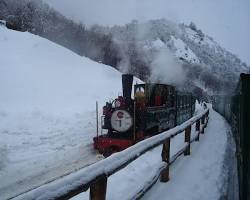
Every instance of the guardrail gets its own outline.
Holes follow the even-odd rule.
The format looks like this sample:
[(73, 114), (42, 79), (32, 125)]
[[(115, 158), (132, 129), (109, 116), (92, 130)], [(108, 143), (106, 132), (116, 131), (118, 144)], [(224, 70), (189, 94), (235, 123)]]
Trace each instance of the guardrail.
[[(106, 190), (108, 177), (117, 172), (148, 151), (160, 145), (163, 145), (161, 155), (163, 163), (159, 170), (159, 174), (155, 176), (151, 183), (146, 186), (136, 195), (136, 198), (141, 197), (154, 183), (159, 177), (162, 182), (166, 182), (169, 181), (169, 167), (177, 158), (183, 154), (186, 155), (190, 155), (190, 147), (192, 142), (199, 141), (200, 134), (204, 134), (204, 130), (207, 125), (209, 117), (209, 109), (206, 109), (201, 113), (180, 125), (170, 130), (140, 142), (129, 148), (121, 152), (115, 154), (90, 166), (84, 168), (60, 179), (34, 189), (18, 196), (14, 199), (22, 200), (21, 199), (29, 200), (40, 199), (38, 200), (49, 199), (68, 199), (81, 193), (87, 191), (90, 187), (90, 200), (102, 200), (106, 199)], [(186, 145), (170, 158), (170, 147), (171, 139), (184, 132)], [(196, 134), (194, 138), (191, 138), (191, 134), (192, 126), (195, 122), (195, 126)]]

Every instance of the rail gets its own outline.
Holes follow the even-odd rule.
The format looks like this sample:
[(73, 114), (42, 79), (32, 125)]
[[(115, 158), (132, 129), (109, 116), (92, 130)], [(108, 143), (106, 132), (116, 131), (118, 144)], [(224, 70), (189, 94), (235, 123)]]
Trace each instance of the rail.
[[(142, 141), (123, 151), (115, 154), (90, 166), (83, 168), (78, 171), (42, 186), (39, 187), (15, 197), (16, 200), (29, 200), (37, 199), (41, 200), (46, 199), (68, 199), (81, 193), (87, 191), (90, 187), (90, 200), (102, 200), (106, 199), (106, 190), (108, 177), (125, 167), (146, 152), (160, 145), (163, 145), (161, 155), (163, 164), (159, 169), (159, 174), (155, 176), (151, 183), (146, 186), (137, 194), (136, 198), (141, 197), (152, 185), (159, 177), (162, 182), (167, 182), (169, 179), (169, 167), (177, 158), (183, 154), (186, 155), (190, 155), (190, 147), (192, 142), (199, 141), (200, 134), (204, 134), (204, 130), (207, 125), (209, 117), (209, 109), (207, 109), (180, 125), (172, 129), (155, 136)], [(170, 159), (170, 139), (183, 132), (185, 133), (185, 146), (172, 157)], [(191, 138), (191, 131), (193, 123), (195, 123), (196, 134), (195, 138)]]

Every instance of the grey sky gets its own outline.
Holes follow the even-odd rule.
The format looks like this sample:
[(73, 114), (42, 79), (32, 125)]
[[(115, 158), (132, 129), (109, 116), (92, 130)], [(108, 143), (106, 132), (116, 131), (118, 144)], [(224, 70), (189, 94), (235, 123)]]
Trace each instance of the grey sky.
[(137, 19), (141, 21), (160, 18), (165, 18), (179, 22), (189, 23), (191, 21), (195, 22), (197, 26), (203, 30), (203, 32), (211, 36), (219, 43), (228, 50), (237, 55), (244, 61), (250, 64), (250, 0), (44, 0), (66, 16), (82, 22), (88, 25), (96, 24), (107, 25), (124, 24), (129, 22), (133, 19)]

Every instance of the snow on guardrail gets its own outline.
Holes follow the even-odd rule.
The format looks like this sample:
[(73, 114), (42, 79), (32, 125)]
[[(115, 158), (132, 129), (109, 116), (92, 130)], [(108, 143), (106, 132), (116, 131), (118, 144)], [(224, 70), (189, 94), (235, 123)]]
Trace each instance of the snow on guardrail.
[[(16, 197), (15, 200), (32, 200), (36, 199), (38, 200), (53, 199), (64, 198), (76, 195), (79, 192), (75, 192), (81, 190), (81, 192), (86, 191), (94, 181), (97, 178), (104, 175), (108, 177), (126, 166), (131, 162), (149, 150), (153, 149), (161, 144), (167, 139), (176, 135), (184, 131), (186, 128), (202, 118), (209, 110), (208, 108), (202, 112), (198, 114), (182, 124), (160, 134), (144, 140), (138, 143), (133, 146), (118, 153), (114, 154), (107, 158), (87, 167), (81, 169), (73, 173), (51, 182), (24, 193)], [(67, 194), (72, 193), (69, 195)]]

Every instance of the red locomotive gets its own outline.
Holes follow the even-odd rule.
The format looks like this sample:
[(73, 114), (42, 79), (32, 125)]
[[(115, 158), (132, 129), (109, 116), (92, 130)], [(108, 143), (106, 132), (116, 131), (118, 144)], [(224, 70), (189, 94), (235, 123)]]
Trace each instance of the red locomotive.
[(128, 74), (122, 75), (123, 96), (118, 96), (118, 98), (111, 102), (106, 102), (106, 104), (103, 108), (102, 125), (102, 129), (106, 130), (107, 133), (93, 138), (94, 142), (94, 148), (106, 157), (114, 153), (125, 149), (141, 140), (169, 129), (183, 122), (192, 117), (195, 107), (195, 98), (190, 94), (177, 92), (174, 87), (170, 85), (146, 83), (144, 84), (138, 84), (134, 85), (134, 99), (131, 98), (133, 80), (133, 76)]

